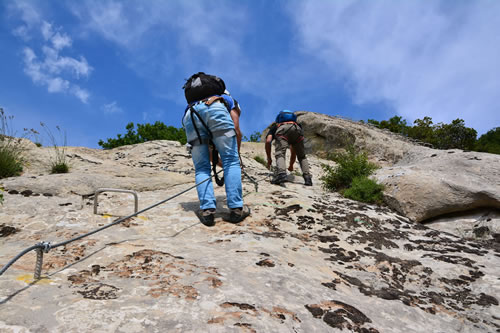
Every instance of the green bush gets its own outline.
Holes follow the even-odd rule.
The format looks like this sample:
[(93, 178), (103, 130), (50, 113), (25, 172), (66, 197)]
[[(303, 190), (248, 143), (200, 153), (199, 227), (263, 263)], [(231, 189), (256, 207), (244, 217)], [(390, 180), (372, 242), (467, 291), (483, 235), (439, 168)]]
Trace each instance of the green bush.
[(22, 156), (23, 148), (21, 139), (14, 137), (15, 133), (13, 133), (10, 125), (8, 124), (13, 120), (13, 116), (7, 117), (3, 109), (0, 107), (0, 179), (19, 175), (23, 171), (22, 161), (23, 163)]
[(347, 149), (345, 153), (335, 153), (329, 154), (327, 158), (336, 162), (337, 166), (333, 167), (326, 165), (322, 165), (325, 175), (320, 178), (323, 183), (324, 188), (331, 191), (338, 191), (349, 187), (354, 178), (362, 176), (368, 177), (373, 171), (377, 169), (376, 165), (368, 161), (366, 153), (357, 153), (352, 146)]
[(8, 145), (4, 146), (1, 138), (0, 141), (0, 179), (14, 176), (18, 176), (22, 172), (23, 168), (22, 163), (22, 159), (20, 155), (20, 151), (19, 151), (14, 147)]
[(68, 173), (69, 171), (69, 165), (64, 162), (60, 163), (52, 164), (51, 167), (51, 173), (56, 174), (64, 173)]
[(365, 176), (364, 176), (354, 178), (352, 182), (350, 187), (346, 189), (342, 193), (344, 197), (354, 200), (369, 203), (373, 203), (382, 204), (382, 194), (384, 187), (382, 184), (379, 184), (375, 181)]
[(263, 165), (267, 168), (267, 162), (262, 156), (256, 155), (258, 156), (254, 156), (254, 160)]
[(344, 197), (362, 202), (382, 204), (382, 197), (383, 185), (379, 184), (375, 181), (368, 178), (378, 167), (374, 164), (368, 161), (366, 153), (358, 152), (351, 145), (345, 153), (339, 153), (329, 154), (328, 158), (334, 160), (338, 165), (334, 167), (323, 164), (322, 166), (325, 173), (320, 179), (323, 183), (323, 187), (327, 190), (340, 192)]
[(2, 194), (3, 190), (1, 188), (0, 191), (0, 204), (3, 204), (4, 199), (3, 196), (3, 192)]

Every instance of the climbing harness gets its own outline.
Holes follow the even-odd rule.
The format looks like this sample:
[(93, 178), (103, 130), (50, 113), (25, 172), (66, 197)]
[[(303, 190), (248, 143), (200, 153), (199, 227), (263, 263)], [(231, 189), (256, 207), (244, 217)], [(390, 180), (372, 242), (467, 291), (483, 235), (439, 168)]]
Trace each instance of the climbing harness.
[[(188, 105), (185, 112), (190, 111), (190, 115), (192, 123), (198, 138), (199, 144), (204, 144), (208, 143), (211, 149), (212, 153), (212, 169), (214, 176), (215, 181), (218, 186), (224, 186), (224, 177), (219, 178), (216, 169), (217, 164), (219, 160), (218, 156), (218, 152), (214, 143), (213, 142), (213, 134), (212, 132), (199, 114), (194, 108), (194, 105), (201, 103), (203, 103), (209, 106), (218, 101), (222, 103), (230, 113), (228, 102), (222, 97), (220, 96), (212, 96), (202, 100), (195, 103)], [(209, 136), (209, 140), (203, 140), (201, 136), (197, 125), (193, 117), (193, 113), (196, 116), (206, 130)]]
[[(115, 225), (127, 220), (164, 203), (175, 198), (208, 181), (212, 178), (208, 176), (208, 178), (193, 186), (157, 203), (150, 206), (125, 217), (116, 220), (102, 227), (76, 237), (69, 240), (54, 244), (53, 245), (49, 242), (40, 242), (24, 250), (6, 264), (0, 271), (0, 276), (13, 264), (23, 256), (34, 249), (37, 254), (34, 276), (35, 280), (41, 279), (40, 278), (43, 261), (43, 253), (48, 253), (52, 249), (66, 245), (74, 241), (79, 240)], [(222, 173), (222, 170), (218, 171)]]

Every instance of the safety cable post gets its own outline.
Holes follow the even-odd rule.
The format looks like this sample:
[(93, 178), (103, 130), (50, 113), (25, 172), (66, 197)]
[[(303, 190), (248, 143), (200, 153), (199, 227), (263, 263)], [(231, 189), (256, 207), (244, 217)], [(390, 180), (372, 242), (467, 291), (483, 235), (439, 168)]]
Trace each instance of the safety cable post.
[(41, 276), (41, 271), (43, 263), (43, 252), (42, 248), (37, 248), (36, 251), (36, 263), (34, 275), (34, 280), (39, 280)]

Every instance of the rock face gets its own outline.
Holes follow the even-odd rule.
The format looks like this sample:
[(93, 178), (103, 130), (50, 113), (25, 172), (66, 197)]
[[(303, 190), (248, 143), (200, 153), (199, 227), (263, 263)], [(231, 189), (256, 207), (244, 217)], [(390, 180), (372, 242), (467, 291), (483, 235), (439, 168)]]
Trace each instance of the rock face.
[[(198, 202), (195, 189), (93, 235), (50, 250), (44, 257), (41, 280), (31, 284), (36, 256), (30, 251), (0, 277), (0, 332), (329, 332), (494, 332), (499, 330), (500, 250), (497, 241), (463, 238), (418, 224), (390, 209), (357, 203), (322, 191), (318, 178), (321, 173), (320, 163), (331, 163), (311, 156), (314, 187), (304, 187), (302, 177), (292, 172), (285, 188), (269, 184), (269, 172), (253, 158), (264, 153), (263, 143), (244, 143), (242, 157), (246, 174), (243, 178), (244, 201), (252, 208), (252, 215), (236, 226), (221, 220), (227, 212), (223, 187), (215, 189), (219, 204), (215, 227), (204, 227), (194, 215)], [(119, 187), (139, 191), (139, 209), (144, 209), (192, 186), (195, 179), (190, 158), (182, 146), (165, 140), (105, 151), (68, 147), (66, 152), (72, 166), (68, 175), (48, 175), (45, 163), (51, 149), (33, 147), (29, 152), (30, 166), (23, 176), (1, 180), (5, 198), (0, 208), (0, 265), (4, 265), (22, 250), (40, 241), (60, 242), (93, 230), (133, 212), (133, 200), (128, 194), (104, 193), (99, 196), (98, 215), (93, 214), (93, 191), (100, 187)]]
[(491, 154), (474, 152), (466, 152), (455, 150), (430, 150), (410, 153), (393, 166), (379, 169), (375, 175), (377, 180), (386, 185), (385, 200), (394, 209), (416, 221), (421, 221), (451, 213), (464, 212), (481, 208), (487, 209), (492, 208), (500, 209), (500, 156)]
[[(321, 156), (335, 150), (345, 148), (349, 145), (354, 145), (366, 151), (372, 159), (382, 166), (392, 165), (400, 160), (410, 152), (416, 150), (424, 150), (428, 148), (417, 145), (409, 140), (388, 131), (381, 130), (373, 126), (345, 119), (312, 112), (302, 111), (296, 111), (297, 121), (302, 125), (304, 132), (306, 150), (310, 153), (314, 153)], [(267, 132), (269, 128), (263, 131), (263, 137)]]
[(456, 212), (465, 212), (479, 208), (492, 209), (500, 209), (500, 155), (456, 150), (437, 150), (415, 144), (407, 138), (361, 123), (311, 112), (297, 111), (298, 121), (303, 126), (306, 146), (310, 152), (323, 155), (333, 150), (346, 147), (351, 144), (367, 152), (370, 159), (381, 167), (374, 176), (378, 181), (386, 186), (385, 200), (388, 205), (402, 214), (416, 221), (420, 222), (443, 215)]

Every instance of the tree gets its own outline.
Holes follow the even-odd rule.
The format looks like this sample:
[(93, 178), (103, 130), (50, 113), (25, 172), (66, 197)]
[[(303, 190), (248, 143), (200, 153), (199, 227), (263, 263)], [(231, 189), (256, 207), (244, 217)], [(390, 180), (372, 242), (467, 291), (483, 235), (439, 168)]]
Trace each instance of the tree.
[[(494, 139), (495, 135), (493, 129), (491, 135), (484, 139), (484, 144), (477, 146), (476, 141), (477, 133), (475, 129), (466, 127), (463, 119), (455, 119), (449, 124), (440, 123), (434, 124), (431, 117), (426, 116), (422, 119), (416, 119), (413, 126), (408, 126), (406, 122), (402, 117), (394, 116), (388, 120), (378, 121), (369, 118), (367, 122), (381, 128), (389, 129), (392, 132), (396, 132), (420, 141), (431, 144), (436, 148), (441, 149), (459, 149), (468, 150), (480, 149), (496, 151), (498, 139)], [(498, 146), (500, 149), (500, 142)]]
[(368, 119), (368, 123), (372, 124), (382, 129), (387, 129), (391, 131), (391, 132), (398, 133), (405, 135), (407, 134), (408, 130), (407, 122), (400, 116), (394, 116), (387, 121), (387, 120), (383, 120), (379, 122), (379, 121), (371, 119)]
[(395, 116), (386, 121), (385, 120), (380, 123), (380, 127), (389, 129), (391, 132), (405, 134), (407, 133), (407, 129), (408, 127), (406, 121), (400, 116)]
[(116, 139), (108, 138), (106, 142), (99, 140), (98, 144), (105, 149), (110, 149), (125, 145), (128, 145), (146, 142), (156, 140), (166, 140), (177, 141), (184, 145), (187, 141), (187, 139), (184, 130), (181, 128), (176, 128), (172, 126), (168, 126), (161, 122), (159, 120), (153, 124), (145, 123), (147, 124), (137, 124), (137, 133), (133, 121), (126, 125), (126, 129), (127, 131), (125, 135), (118, 134)]
[(484, 134), (476, 141), (475, 148), (476, 151), (492, 153), (496, 154), (500, 154), (500, 127), (497, 127), (490, 130)]
[(426, 143), (435, 144), (435, 140), (434, 127), (431, 117), (426, 116), (422, 119), (416, 119), (414, 122), (414, 126), (408, 128), (408, 136)]
[(441, 123), (437, 124), (434, 128), (435, 143), (434, 144), (436, 148), (441, 149), (457, 149), (470, 150), (474, 149), (477, 133), (475, 129), (466, 127), (463, 119), (457, 119), (453, 120), (451, 124), (445, 124)]
[(243, 137), (243, 141), (250, 142), (260, 142), (261, 136), (261, 132), (256, 131), (250, 135), (250, 138), (248, 138), (245, 136)]

